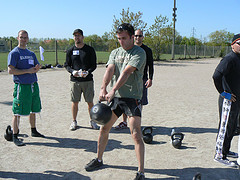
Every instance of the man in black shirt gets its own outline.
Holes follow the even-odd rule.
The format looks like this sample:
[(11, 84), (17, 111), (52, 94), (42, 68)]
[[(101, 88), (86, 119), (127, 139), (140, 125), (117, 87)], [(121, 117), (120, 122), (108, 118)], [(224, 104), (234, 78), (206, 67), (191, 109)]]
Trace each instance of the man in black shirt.
[[(228, 160), (226, 156), (233, 156), (238, 157), (238, 154), (230, 151), (229, 152), (232, 139), (236, 130), (239, 119), (240, 111), (240, 34), (236, 34), (233, 38), (231, 46), (233, 50), (223, 58), (218, 65), (213, 75), (213, 78), (215, 86), (220, 95), (219, 96), (219, 110), (220, 118), (219, 129), (216, 146), (216, 152), (214, 160), (224, 164), (228, 166), (235, 166), (236, 164)], [(228, 104), (227, 106), (224, 104)], [(229, 114), (228, 116), (225, 114)]]
[[(94, 104), (93, 105), (94, 91), (94, 85), (92, 72), (96, 69), (97, 66), (96, 61), (96, 55), (95, 51), (92, 47), (87, 45), (83, 43), (84, 36), (83, 35), (83, 31), (80, 29), (76, 29), (73, 33), (75, 44), (74, 46), (69, 49), (68, 50), (66, 56), (66, 61), (64, 65), (64, 66), (69, 73), (70, 73), (71, 89), (72, 112), (73, 122), (71, 123), (70, 130), (76, 130), (77, 126), (77, 121), (76, 121), (78, 110), (78, 105), (80, 100), (81, 102), (81, 94), (83, 93), (84, 98), (88, 105), (88, 110), (90, 115), (90, 111)], [(96, 123), (92, 121), (90, 121), (91, 125), (93, 129), (99, 129), (100, 127), (96, 125)]]
[[(142, 105), (146, 105), (148, 104), (148, 100), (147, 96), (148, 92), (148, 88), (152, 86), (153, 74), (154, 73), (153, 62), (152, 50), (147, 46), (143, 44), (143, 38), (144, 38), (142, 30), (139, 29), (135, 31), (134, 40), (135, 45), (139, 46), (145, 50), (146, 54), (146, 63), (143, 76), (143, 90), (142, 101)], [(114, 128), (118, 130), (127, 128), (127, 117), (124, 113), (123, 116), (123, 121), (119, 123), (119, 125)], [(149, 71), (149, 75), (148, 73)]]

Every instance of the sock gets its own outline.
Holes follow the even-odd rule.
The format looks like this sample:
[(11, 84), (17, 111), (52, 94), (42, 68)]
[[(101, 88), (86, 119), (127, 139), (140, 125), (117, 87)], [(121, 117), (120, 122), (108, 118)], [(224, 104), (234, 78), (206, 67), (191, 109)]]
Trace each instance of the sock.
[(31, 128), (32, 133), (37, 133), (37, 132), (36, 128)]
[(13, 138), (17, 139), (18, 134), (13, 134)]

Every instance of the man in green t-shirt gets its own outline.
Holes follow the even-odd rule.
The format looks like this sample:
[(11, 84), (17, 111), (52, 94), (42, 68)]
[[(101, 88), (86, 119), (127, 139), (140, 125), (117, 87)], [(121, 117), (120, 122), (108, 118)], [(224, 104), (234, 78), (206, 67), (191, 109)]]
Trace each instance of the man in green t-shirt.
[[(101, 127), (98, 143), (97, 158), (88, 163), (85, 168), (88, 171), (92, 171), (100, 168), (103, 164), (102, 157), (108, 141), (108, 135), (113, 125), (116, 121), (123, 113), (127, 115), (129, 120), (129, 125), (131, 134), (133, 139), (135, 143), (135, 149), (136, 155), (138, 162), (138, 171), (135, 179), (144, 179), (144, 144), (142, 140), (141, 127), (141, 105), (143, 77), (143, 73), (146, 61), (146, 56), (145, 52), (141, 47), (134, 45), (134, 30), (133, 26), (127, 23), (124, 23), (117, 27), (117, 37), (121, 47), (116, 49), (111, 52), (101, 87), (99, 98), (102, 101), (106, 100), (111, 103), (111, 107), (113, 114), (111, 119), (108, 123)], [(107, 87), (110, 84), (111, 89), (108, 93)]]

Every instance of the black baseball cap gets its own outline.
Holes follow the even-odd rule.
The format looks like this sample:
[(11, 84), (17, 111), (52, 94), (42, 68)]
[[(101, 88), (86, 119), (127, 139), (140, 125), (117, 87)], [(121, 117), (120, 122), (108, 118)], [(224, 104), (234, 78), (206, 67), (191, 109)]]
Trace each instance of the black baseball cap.
[(73, 35), (76, 33), (80, 33), (83, 37), (83, 31), (80, 29), (75, 29), (73, 33)]

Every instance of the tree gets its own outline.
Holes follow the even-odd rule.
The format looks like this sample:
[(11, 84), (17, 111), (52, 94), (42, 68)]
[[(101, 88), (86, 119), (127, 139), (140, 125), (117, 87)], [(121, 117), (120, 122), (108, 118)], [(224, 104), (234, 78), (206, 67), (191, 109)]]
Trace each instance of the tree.
[[(117, 28), (120, 24), (125, 23), (129, 23), (133, 26), (136, 31), (136, 29), (140, 29), (144, 31), (146, 29), (147, 23), (146, 23), (142, 20), (141, 20), (143, 13), (142, 14), (139, 10), (137, 13), (130, 12), (129, 8), (125, 11), (123, 8), (122, 11), (120, 14), (121, 16), (119, 20), (114, 14), (114, 18), (111, 32), (109, 33), (110, 37), (109, 41), (110, 39), (114, 40), (117, 44), (116, 31)], [(111, 41), (111, 45), (115, 47), (109, 47), (112, 49), (116, 48), (115, 43), (112, 43)]]
[(171, 42), (172, 32), (172, 23), (169, 24), (168, 22), (169, 22), (168, 18), (165, 16), (160, 15), (155, 18), (155, 23), (152, 25), (150, 27), (148, 31), (145, 35), (145, 41), (148, 46), (152, 49), (154, 58), (157, 60), (161, 59), (160, 58), (161, 52), (164, 47), (161, 46), (165, 43), (168, 44)]
[(87, 44), (88, 44), (93, 47), (96, 51), (106, 51), (108, 48), (106, 44), (101, 37), (95, 34), (94, 35), (90, 35), (84, 38), (84, 42)]
[(209, 37), (210, 41), (209, 39), (209, 45), (216, 46), (229, 46), (231, 43), (232, 38), (234, 35), (234, 33), (227, 32), (226, 30), (219, 30), (221, 31), (217, 31), (210, 33)]

